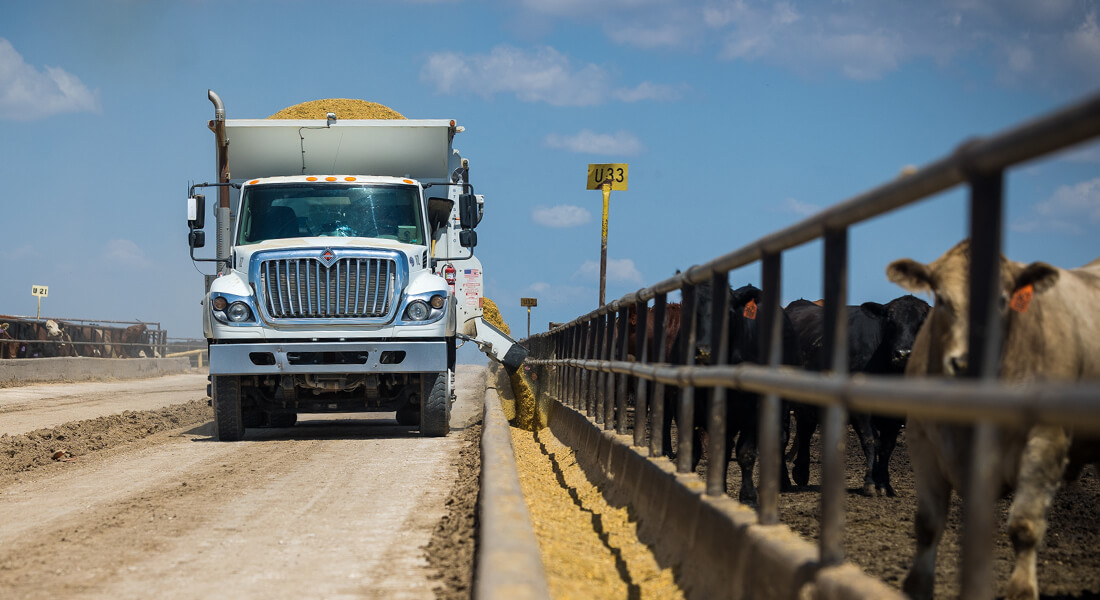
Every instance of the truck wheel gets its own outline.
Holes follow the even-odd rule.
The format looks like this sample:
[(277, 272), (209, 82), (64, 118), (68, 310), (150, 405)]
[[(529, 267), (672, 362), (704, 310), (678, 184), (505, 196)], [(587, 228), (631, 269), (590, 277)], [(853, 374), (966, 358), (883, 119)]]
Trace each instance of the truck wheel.
[(243, 419), (241, 404), (241, 389), (239, 376), (213, 376), (212, 402), (215, 417), (214, 421), (216, 437), (221, 441), (237, 441), (243, 438), (245, 429)]
[(423, 374), (421, 379), (422, 393), (421, 400), (420, 423), (421, 435), (427, 437), (443, 437), (449, 433), (450, 406), (450, 372), (447, 371), (435, 374)]

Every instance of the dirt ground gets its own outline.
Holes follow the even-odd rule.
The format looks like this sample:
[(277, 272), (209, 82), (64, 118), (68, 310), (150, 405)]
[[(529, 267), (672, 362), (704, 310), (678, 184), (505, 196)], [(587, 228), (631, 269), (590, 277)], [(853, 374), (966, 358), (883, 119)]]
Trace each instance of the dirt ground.
[[(849, 427), (846, 468), (848, 487), (845, 542), (846, 558), (867, 572), (900, 589), (915, 549), (914, 521), (916, 499), (904, 430), (891, 463), (891, 476), (897, 497), (868, 497), (858, 494), (863, 478), (863, 457), (856, 438)], [(1100, 480), (1094, 467), (1089, 466), (1077, 483), (1062, 487), (1050, 512), (1050, 528), (1039, 554), (1038, 578), (1043, 600), (1100, 599)], [(817, 433), (813, 443), (810, 484), (779, 496), (779, 520), (810, 541), (818, 538), (820, 514), (820, 437)], [(958, 598), (959, 535), (961, 503), (957, 495), (953, 499), (951, 516), (937, 558), (935, 595), (939, 598)], [(998, 585), (1004, 584), (1011, 572), (1013, 554), (1004, 527), (1010, 500), (1005, 498), (996, 505), (998, 519), (994, 569)], [(729, 471), (728, 492), (735, 497), (740, 483), (740, 470), (732, 462)]]
[(157, 597), (372, 598), (432, 598), (437, 580), (423, 549), (446, 512), (444, 504), (455, 480), (455, 459), (468, 434), (463, 430), (479, 415), (484, 386), (484, 371), (460, 372), (452, 423), (455, 433), (445, 438), (421, 438), (414, 428), (398, 426), (391, 415), (311, 415), (292, 428), (249, 430), (241, 443), (213, 443), (206, 402), (185, 400), (169, 408), (116, 414), (0, 438), (0, 598), (147, 598), (153, 589)]

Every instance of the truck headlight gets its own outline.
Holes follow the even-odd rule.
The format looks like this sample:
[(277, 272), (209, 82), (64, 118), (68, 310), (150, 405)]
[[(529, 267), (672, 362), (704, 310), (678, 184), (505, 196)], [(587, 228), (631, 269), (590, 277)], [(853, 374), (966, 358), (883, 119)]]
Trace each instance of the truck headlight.
[(422, 321), (428, 318), (430, 311), (428, 305), (424, 301), (416, 300), (409, 303), (406, 309), (405, 314), (406, 320), (413, 321)]
[(243, 302), (233, 302), (227, 309), (226, 314), (230, 321), (238, 323), (252, 320), (252, 314), (248, 305)]

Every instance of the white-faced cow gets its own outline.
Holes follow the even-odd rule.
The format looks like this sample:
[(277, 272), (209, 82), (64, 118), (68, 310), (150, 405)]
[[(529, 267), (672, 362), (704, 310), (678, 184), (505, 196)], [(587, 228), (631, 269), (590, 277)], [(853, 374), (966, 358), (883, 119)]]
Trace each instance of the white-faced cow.
[[(915, 337), (930, 309), (927, 303), (910, 294), (895, 299), (885, 305), (873, 302), (848, 307), (848, 366), (851, 373), (860, 372), (872, 374), (903, 374)], [(888, 416), (851, 413), (850, 420), (864, 453), (866, 466), (862, 491), (864, 495), (878, 494), (895, 495), (889, 476), (889, 464), (904, 419)], [(819, 303), (798, 299), (787, 306), (786, 312), (799, 336), (799, 344), (803, 367), (815, 371), (826, 371), (829, 366), (822, 363), (824, 339), (824, 310)], [(820, 421), (820, 408), (796, 402), (793, 407), (796, 417), (796, 454), (792, 474), (795, 484), (807, 485), (809, 477), (810, 447), (812, 436)]]
[[(1100, 300), (1100, 264), (1068, 271), (1039, 262), (1026, 265), (1001, 258), (1001, 279), (1003, 339), (998, 376), (1011, 381), (1074, 380), (1100, 378), (1100, 313), (1095, 308)], [(1004, 431), (1000, 437), (1000, 484), (1015, 491), (1006, 527), (1017, 559), (1005, 593), (1008, 599), (1037, 599), (1036, 550), (1047, 528), (1047, 511), (1063, 476), (1071, 445), (1071, 432), (1059, 427), (1038, 424), (1025, 431)], [(920, 419), (909, 419), (907, 435), (918, 495), (916, 522), (917, 549), (903, 589), (913, 598), (930, 598), (933, 592), (935, 555), (944, 527), (952, 490), (964, 491), (969, 458), (963, 449), (972, 447), (973, 428), (945, 425)], [(968, 314), (970, 246), (965, 240), (928, 265), (905, 258), (891, 263), (886, 271), (890, 280), (911, 291), (932, 291), (935, 296), (934, 307), (916, 339), (906, 375), (959, 375), (968, 363)]]

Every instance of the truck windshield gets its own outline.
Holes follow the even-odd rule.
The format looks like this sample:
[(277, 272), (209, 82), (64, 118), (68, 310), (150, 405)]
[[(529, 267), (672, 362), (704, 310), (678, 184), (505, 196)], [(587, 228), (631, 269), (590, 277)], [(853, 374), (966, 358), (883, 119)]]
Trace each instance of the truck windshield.
[(296, 183), (250, 186), (245, 188), (240, 205), (241, 215), (237, 244), (251, 244), (273, 239), (325, 236), (384, 238), (411, 244), (425, 244), (418, 187), (409, 185), (352, 185)]

